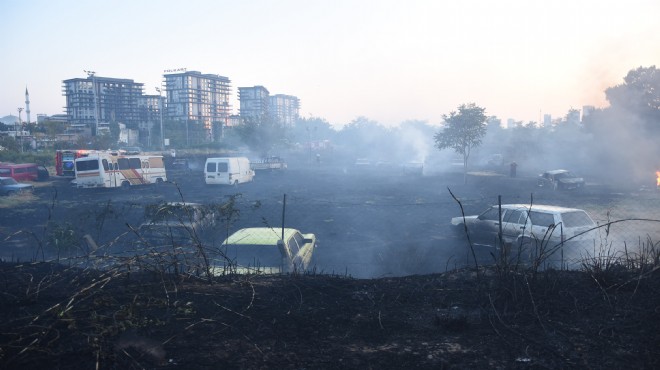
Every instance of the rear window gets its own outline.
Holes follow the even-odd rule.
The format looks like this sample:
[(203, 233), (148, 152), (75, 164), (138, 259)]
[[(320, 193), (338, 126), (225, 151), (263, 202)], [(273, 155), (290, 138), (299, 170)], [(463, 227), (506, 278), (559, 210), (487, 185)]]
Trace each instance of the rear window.
[(554, 224), (554, 218), (553, 214), (535, 211), (529, 212), (529, 217), (533, 225), (537, 226), (548, 227)]
[(96, 159), (93, 160), (87, 160), (77, 161), (76, 164), (76, 169), (78, 172), (83, 171), (99, 170), (99, 161)]
[(11, 170), (7, 168), (0, 168), (0, 177), (9, 177), (11, 174)]
[(562, 220), (565, 227), (578, 227), (591, 226), (595, 226), (595, 224), (591, 218), (590, 218), (586, 212), (582, 211), (573, 211), (562, 213)]

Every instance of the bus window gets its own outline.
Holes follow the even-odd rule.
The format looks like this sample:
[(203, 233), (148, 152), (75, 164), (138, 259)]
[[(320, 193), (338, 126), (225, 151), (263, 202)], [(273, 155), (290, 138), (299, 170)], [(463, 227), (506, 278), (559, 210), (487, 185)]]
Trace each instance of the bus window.
[(129, 158), (129, 165), (131, 169), (140, 169), (141, 167), (141, 162), (140, 158)]
[(103, 159), (102, 162), (103, 167), (105, 171), (108, 171), (109, 169), (108, 163), (107, 159)]
[(129, 159), (127, 158), (119, 158), (117, 159), (118, 169), (121, 170), (125, 170), (130, 169), (129, 163)]

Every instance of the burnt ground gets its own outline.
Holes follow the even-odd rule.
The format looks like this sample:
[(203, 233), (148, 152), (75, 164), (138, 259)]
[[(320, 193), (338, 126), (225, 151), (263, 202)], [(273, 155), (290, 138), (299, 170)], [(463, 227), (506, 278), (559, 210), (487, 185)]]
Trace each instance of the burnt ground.
[[(0, 367), (6, 368), (52, 369), (57, 368), (181, 368), (289, 368), (302, 369), (341, 368), (658, 368), (660, 364), (660, 286), (657, 245), (645, 241), (659, 229), (644, 223), (629, 224), (623, 231), (637, 237), (656, 260), (629, 270), (635, 258), (621, 259), (622, 264), (590, 265), (587, 271), (530, 271), (510, 266), (481, 266), (493, 258), (483, 254), (476, 269), (468, 246), (448, 233), (448, 219), (461, 213), (448, 188), (460, 199), (468, 215), (479, 211), (502, 197), (505, 203), (533, 201), (585, 208), (597, 217), (658, 219), (659, 194), (594, 184), (580, 193), (537, 192), (531, 175), (513, 179), (488, 173), (473, 173), (465, 186), (461, 174), (445, 174), (418, 178), (356, 172), (349, 166), (293, 167), (286, 173), (259, 174), (254, 183), (237, 188), (210, 188), (202, 184), (201, 176), (172, 176), (176, 184), (120, 192), (107, 190), (82, 192), (69, 187), (63, 179), (42, 185), (18, 207), (0, 209), (1, 265)], [(131, 226), (141, 223), (145, 205), (165, 200), (224, 203), (233, 196), (236, 201), (233, 219), (205, 235), (204, 243), (212, 246), (231, 228), (281, 224), (283, 211), (286, 225), (317, 234), (319, 241), (312, 272), (285, 276), (230, 276), (208, 279), (198, 274), (166, 274), (159, 270), (135, 271), (135, 261), (99, 267), (120, 247)], [(93, 252), (83, 236), (88, 235), (100, 247)]]

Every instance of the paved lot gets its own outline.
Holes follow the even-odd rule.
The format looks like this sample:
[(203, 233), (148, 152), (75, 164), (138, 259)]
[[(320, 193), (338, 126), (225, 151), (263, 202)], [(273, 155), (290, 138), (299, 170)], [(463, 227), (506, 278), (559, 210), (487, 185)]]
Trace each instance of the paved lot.
[[(316, 234), (319, 242), (314, 261), (317, 271), (365, 278), (438, 272), (465, 265), (468, 261), (468, 249), (449, 232), (449, 219), (460, 214), (460, 207), (450, 194), (449, 189), (459, 198), (467, 214), (474, 214), (497, 202), (500, 195), (503, 203), (543, 203), (587, 209), (598, 220), (633, 217), (660, 219), (660, 195), (655, 191), (615, 190), (595, 184), (579, 192), (539, 191), (533, 176), (512, 178), (488, 172), (474, 172), (468, 178), (468, 184), (464, 186), (462, 174), (453, 172), (425, 176), (405, 175), (399, 170), (359, 170), (349, 166), (298, 164), (283, 172), (259, 172), (254, 182), (236, 187), (204, 185), (202, 173), (170, 174), (171, 182), (158, 187), (154, 186), (138, 187), (125, 191), (118, 189), (89, 190), (72, 188), (65, 179), (56, 179), (37, 188), (34, 199), (12, 212), (2, 208), (0, 217), (1, 257), (6, 260), (47, 259), (88, 253), (90, 245), (80, 240), (87, 233), (99, 245), (119, 249), (133, 234), (130, 227), (137, 227), (144, 219), (144, 206), (158, 202), (182, 200), (207, 204), (223, 204), (234, 196), (235, 206), (230, 222), (221, 222), (205, 235), (205, 242), (212, 246), (221, 242), (227, 233), (242, 227), (259, 226), (281, 227), (283, 218), (285, 226)], [(631, 239), (655, 234), (658, 230), (657, 224), (636, 224), (632, 230), (626, 229)], [(63, 241), (74, 240), (75, 248), (54, 248), (54, 238)]]

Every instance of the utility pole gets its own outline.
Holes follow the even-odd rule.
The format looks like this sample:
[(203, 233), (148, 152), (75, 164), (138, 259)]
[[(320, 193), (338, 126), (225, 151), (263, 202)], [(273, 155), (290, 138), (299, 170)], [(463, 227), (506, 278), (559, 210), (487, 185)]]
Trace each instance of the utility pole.
[(161, 147), (161, 151), (164, 151), (164, 142), (163, 121), (163, 110), (164, 106), (163, 106), (161, 89), (158, 87), (155, 88), (159, 95), (159, 103), (160, 119)]
[(94, 136), (97, 136), (98, 134), (99, 118), (98, 120), (97, 94), (96, 90), (95, 73), (97, 72), (85, 70), (84, 71), (92, 81), (93, 94), (94, 98), (94, 113), (95, 121)]

